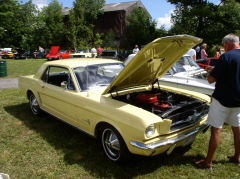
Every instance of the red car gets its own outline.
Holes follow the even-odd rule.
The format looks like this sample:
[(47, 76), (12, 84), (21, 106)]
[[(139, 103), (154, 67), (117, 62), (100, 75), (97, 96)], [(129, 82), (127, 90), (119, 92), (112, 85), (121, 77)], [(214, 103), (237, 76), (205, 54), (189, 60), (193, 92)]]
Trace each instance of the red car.
[(209, 66), (215, 66), (218, 61), (218, 57), (210, 57), (206, 59), (202, 59), (196, 60), (196, 61), (199, 66), (204, 69)]
[(71, 56), (69, 55), (74, 53), (64, 50), (59, 50), (60, 46), (52, 46), (50, 50), (49, 54), (46, 55), (47, 60), (54, 60), (61, 59), (65, 59), (70, 57)]

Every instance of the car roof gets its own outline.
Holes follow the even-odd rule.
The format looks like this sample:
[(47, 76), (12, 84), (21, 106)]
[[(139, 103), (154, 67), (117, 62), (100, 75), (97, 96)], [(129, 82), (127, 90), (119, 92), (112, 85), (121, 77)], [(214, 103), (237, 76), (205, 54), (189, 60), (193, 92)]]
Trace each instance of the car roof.
[(73, 68), (81, 66), (85, 66), (97, 64), (106, 63), (122, 63), (122, 62), (115, 60), (100, 58), (101, 59), (95, 58), (75, 58), (73, 59), (68, 59), (52, 61), (45, 62), (39, 69), (37, 73), (33, 76), (36, 78), (40, 78), (40, 77), (45, 70), (47, 66), (57, 66), (69, 68)]
[(67, 59), (54, 61), (50, 61), (45, 63), (47, 65), (63, 66), (71, 68), (80, 66), (84, 66), (97, 64), (104, 63), (122, 63), (116, 60), (107, 59), (101, 58), (102, 59), (94, 58), (75, 58), (73, 59)]

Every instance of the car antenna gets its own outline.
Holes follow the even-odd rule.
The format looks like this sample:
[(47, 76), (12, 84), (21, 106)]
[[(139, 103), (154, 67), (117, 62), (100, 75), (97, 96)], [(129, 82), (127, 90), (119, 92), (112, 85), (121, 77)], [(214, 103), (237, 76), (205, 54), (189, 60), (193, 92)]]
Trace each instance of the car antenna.
[(87, 69), (86, 67), (87, 73), (87, 97), (91, 96), (89, 94), (89, 85), (88, 81), (89, 77), (88, 66), (88, 59), (87, 62)]

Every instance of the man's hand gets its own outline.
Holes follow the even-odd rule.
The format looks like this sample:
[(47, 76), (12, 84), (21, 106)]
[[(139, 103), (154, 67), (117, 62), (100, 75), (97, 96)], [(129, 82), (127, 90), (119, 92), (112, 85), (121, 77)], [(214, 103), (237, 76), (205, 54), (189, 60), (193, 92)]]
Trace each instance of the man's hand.
[(210, 75), (210, 73), (214, 67), (213, 66), (209, 66), (205, 68), (205, 71), (207, 71), (208, 75), (207, 74), (207, 79), (209, 83), (210, 84), (215, 82), (217, 80), (215, 78)]
[(210, 73), (214, 67), (213, 66), (209, 66), (205, 68), (205, 71), (207, 71), (207, 73)]

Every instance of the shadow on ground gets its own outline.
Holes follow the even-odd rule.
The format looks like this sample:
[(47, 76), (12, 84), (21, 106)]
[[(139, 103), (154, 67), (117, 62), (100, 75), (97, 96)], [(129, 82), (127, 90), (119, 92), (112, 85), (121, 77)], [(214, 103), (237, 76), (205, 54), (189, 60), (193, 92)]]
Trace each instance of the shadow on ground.
[(85, 168), (93, 176), (100, 178), (106, 177), (106, 171), (112, 174), (114, 178), (133, 178), (137, 176), (147, 174), (152, 172), (162, 167), (170, 167), (172, 166), (189, 164), (193, 159), (192, 157), (188, 156), (184, 156), (184, 153), (188, 151), (190, 147), (182, 148), (178, 148), (173, 151), (171, 155), (164, 154), (152, 157), (134, 156), (130, 162), (124, 165), (118, 165), (108, 160), (102, 151), (98, 140), (87, 135), (70, 126), (65, 123), (58, 120), (47, 114), (42, 117), (37, 117), (32, 114), (29, 107), (29, 103), (23, 103), (23, 104), (4, 107), (5, 111), (12, 115), (16, 118), (20, 120), (31, 130), (33, 130), (41, 135), (42, 139), (45, 140), (57, 150), (63, 151), (65, 156), (64, 159), (66, 163), (70, 165), (75, 164)]

